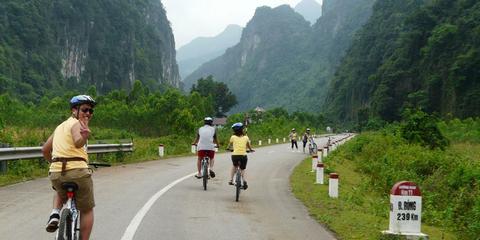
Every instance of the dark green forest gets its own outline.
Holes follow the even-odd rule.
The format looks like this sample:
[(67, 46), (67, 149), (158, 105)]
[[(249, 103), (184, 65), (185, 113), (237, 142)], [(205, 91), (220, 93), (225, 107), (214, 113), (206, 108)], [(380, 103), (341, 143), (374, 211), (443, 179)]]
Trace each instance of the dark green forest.
[(84, 90), (93, 84), (101, 94), (116, 89), (131, 89), (135, 80), (139, 80), (153, 89), (166, 85), (179, 87), (178, 69), (175, 61), (174, 38), (165, 11), (160, 1), (148, 0), (109, 0), (105, 1), (91, 0), (80, 1), (72, 0), (2, 0), (0, 5), (0, 94), (9, 93), (23, 100), (37, 102), (46, 94), (55, 95), (66, 90)]
[(393, 121), (401, 119), (403, 111), (408, 108), (417, 108), (446, 118), (457, 117), (464, 118), (478, 116), (480, 111), (480, 2), (473, 0), (452, 1), (448, 0), (423, 1), (417, 0), (384, 0), (376, 2), (372, 16), (363, 29), (359, 31), (346, 55), (332, 80), (326, 102), (328, 115), (340, 121), (367, 125), (369, 121)]

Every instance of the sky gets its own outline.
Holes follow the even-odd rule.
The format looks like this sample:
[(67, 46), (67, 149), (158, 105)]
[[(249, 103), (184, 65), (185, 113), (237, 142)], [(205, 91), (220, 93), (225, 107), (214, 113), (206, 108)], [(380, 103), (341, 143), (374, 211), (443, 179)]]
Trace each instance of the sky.
[[(169, 19), (174, 35), (177, 49), (197, 37), (207, 37), (214, 36), (220, 33), (230, 24), (236, 24), (244, 27), (249, 20), (253, 17), (256, 8), (260, 6), (266, 6), (275, 7), (284, 4), (288, 4), (294, 7), (302, 0), (161, 0), (167, 12), (167, 18)], [(315, 0), (320, 3), (322, 0)]]

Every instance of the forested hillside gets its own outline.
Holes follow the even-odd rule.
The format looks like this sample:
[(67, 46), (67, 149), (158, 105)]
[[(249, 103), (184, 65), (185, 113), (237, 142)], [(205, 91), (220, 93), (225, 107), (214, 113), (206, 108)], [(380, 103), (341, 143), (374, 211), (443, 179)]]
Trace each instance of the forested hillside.
[(244, 30), (239, 44), (227, 50), (224, 55), (205, 64), (185, 79), (186, 88), (199, 79), (211, 75), (218, 81), (225, 82), (232, 91), (238, 98), (239, 104), (235, 110), (242, 110), (251, 108), (259, 105), (263, 107), (284, 107), (292, 111), (297, 110), (317, 111), (321, 109), (327, 81), (333, 74), (345, 50), (349, 47), (354, 32), (366, 22), (371, 12), (371, 6), (375, 0), (352, 0), (340, 1), (326, 0), (328, 8), (323, 8), (323, 15), (313, 26), (286, 4), (273, 9), (266, 7), (258, 8), (254, 16)]
[(377, 118), (389, 121), (400, 119), (402, 111), (406, 108), (419, 108), (431, 113), (437, 113), (443, 117), (455, 116), (463, 118), (480, 115), (480, 2), (473, 0), (456, 1), (442, 0), (431, 1), (409, 0), (381, 0), (375, 4), (372, 16), (353, 43), (337, 72), (331, 84), (326, 102), (328, 115), (338, 120), (365, 124), (368, 119)]
[(179, 86), (179, 76), (175, 58), (175, 52), (173, 35), (162, 4), (157, 0), (140, 0), (136, 1), (120, 0), (86, 0), (82, 1), (68, 0), (40, 0), (36, 1), (14, 0), (1, 0), (0, 8), (0, 94), (7, 92), (28, 101), (39, 101), (39, 96), (51, 93), (55, 95), (66, 89), (81, 90), (93, 85), (102, 93), (115, 89), (131, 89), (135, 80), (140, 80), (150, 87), (157, 88), (161, 85)]

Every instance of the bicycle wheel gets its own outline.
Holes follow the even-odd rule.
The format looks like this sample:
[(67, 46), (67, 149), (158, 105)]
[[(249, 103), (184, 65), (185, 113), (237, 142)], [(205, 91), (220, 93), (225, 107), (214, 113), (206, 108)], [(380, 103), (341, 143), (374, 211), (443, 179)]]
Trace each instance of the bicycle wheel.
[(72, 231), (71, 225), (72, 227), (72, 217), (71, 213), (69, 209), (63, 209), (61, 213), (61, 214), (58, 231), (57, 236), (57, 240), (73, 240), (72, 238), (71, 229)]
[(209, 176), (208, 169), (208, 161), (204, 159), (202, 162), (202, 168), (203, 174), (202, 172), (203, 184), (204, 189), (205, 191), (207, 190), (208, 174)]
[(236, 184), (235, 182), (236, 188), (236, 199), (237, 203), (239, 201), (239, 197), (242, 183), (241, 182), (241, 173), (239, 169), (237, 169), (236, 176)]
[(75, 240), (79, 240), (81, 239), (80, 224), (80, 213), (79, 212), (77, 218), (76, 218), (74, 223), (75, 229), (74, 238)]

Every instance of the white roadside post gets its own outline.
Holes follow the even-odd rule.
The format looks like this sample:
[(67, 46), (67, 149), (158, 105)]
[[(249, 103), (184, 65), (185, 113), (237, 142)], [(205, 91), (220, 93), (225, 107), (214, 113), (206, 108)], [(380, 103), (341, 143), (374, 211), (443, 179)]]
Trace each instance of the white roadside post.
[(286, 142), (286, 138), (283, 138), (283, 142), (285, 143)]
[(262, 145), (262, 141), (260, 139), (258, 142), (259, 147), (260, 146)]
[(312, 168), (311, 172), (315, 172), (317, 165), (318, 161), (318, 157), (317, 155), (313, 155), (312, 158)]
[(328, 147), (324, 147), (323, 151), (324, 157), (327, 157), (328, 155)]
[(339, 185), (339, 175), (336, 173), (330, 173), (329, 178), (329, 196), (332, 198), (338, 198), (339, 193), (338, 189)]
[(158, 148), (159, 156), (162, 157), (164, 156), (164, 145), (162, 144), (160, 144)]
[(214, 150), (216, 152), (220, 151), (219, 150), (219, 149), (218, 145), (215, 145)]
[(415, 183), (407, 181), (402, 181), (396, 183), (392, 188), (390, 194), (390, 211), (389, 230), (381, 232), (386, 235), (399, 235), (406, 236), (407, 239), (423, 239), (428, 240), (428, 235), (421, 233), (421, 221), (422, 199), (420, 189)]
[(268, 142), (268, 144), (271, 144), (271, 139), (269, 137)]
[(191, 153), (196, 153), (196, 146), (197, 148), (196, 144), (192, 144), (191, 147)]
[(277, 137), (276, 139), (276, 143), (279, 143), (279, 139)]
[(316, 184), (324, 184), (324, 164), (320, 162), (318, 164), (317, 162), (316, 177)]

